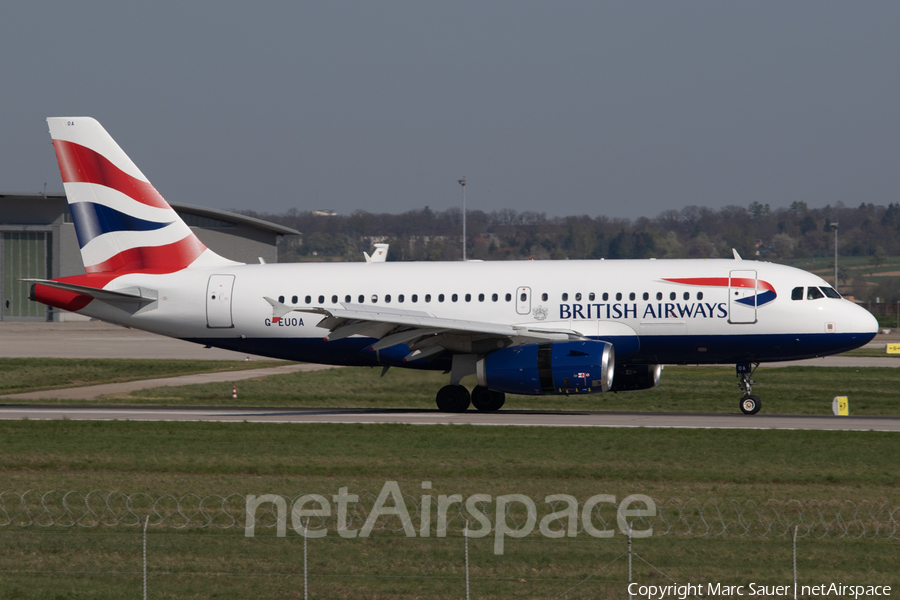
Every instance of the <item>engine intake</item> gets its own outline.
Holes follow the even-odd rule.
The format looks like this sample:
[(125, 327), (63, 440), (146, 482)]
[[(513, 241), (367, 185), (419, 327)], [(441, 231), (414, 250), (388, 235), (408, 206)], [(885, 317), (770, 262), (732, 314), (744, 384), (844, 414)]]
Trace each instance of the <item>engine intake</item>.
[(615, 354), (613, 345), (607, 342), (586, 340), (567, 342), (551, 342), (511, 347), (498, 350), (479, 359), (476, 365), (478, 384), (493, 390), (528, 395), (573, 394), (606, 392), (612, 388), (615, 371)]
[(610, 390), (614, 392), (625, 391), (643, 390), (653, 388), (659, 385), (662, 369), (662, 365), (656, 364), (647, 364), (633, 365), (625, 364), (615, 366), (614, 384)]

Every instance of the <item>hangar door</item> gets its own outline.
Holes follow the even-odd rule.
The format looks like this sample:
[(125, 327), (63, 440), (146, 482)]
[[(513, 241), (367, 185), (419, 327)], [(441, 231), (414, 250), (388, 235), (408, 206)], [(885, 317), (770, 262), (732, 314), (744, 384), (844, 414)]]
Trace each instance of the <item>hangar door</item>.
[(28, 278), (45, 279), (49, 278), (49, 236), (48, 232), (24, 231), (4, 231), (0, 240), (0, 320), (47, 320), (48, 309), (45, 305), (28, 300), (31, 283), (20, 280)]
[(209, 328), (233, 328), (232, 309), (232, 293), (235, 279), (235, 275), (212, 275), (209, 279), (206, 298), (207, 312), (207, 324)]

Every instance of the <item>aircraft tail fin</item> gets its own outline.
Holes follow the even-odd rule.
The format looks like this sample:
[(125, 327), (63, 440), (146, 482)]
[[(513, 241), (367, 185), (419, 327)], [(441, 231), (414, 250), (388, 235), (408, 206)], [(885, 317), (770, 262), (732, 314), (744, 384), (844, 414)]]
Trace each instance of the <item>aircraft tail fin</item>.
[(88, 273), (148, 271), (158, 273), (174, 272), (193, 266), (208, 266), (237, 264), (212, 252), (202, 243), (101, 125), (90, 117), (58, 117), (47, 119), (85, 268)]

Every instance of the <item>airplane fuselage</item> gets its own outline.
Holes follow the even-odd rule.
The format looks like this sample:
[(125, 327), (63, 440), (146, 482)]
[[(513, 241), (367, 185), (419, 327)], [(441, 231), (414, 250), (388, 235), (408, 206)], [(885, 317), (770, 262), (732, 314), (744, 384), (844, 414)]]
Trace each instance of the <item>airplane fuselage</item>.
[[(365, 352), (375, 340), (361, 335), (325, 342), (328, 331), (317, 327), (322, 315), (294, 311), (277, 320), (264, 297), (276, 298), (290, 307), (340, 308), (344, 305), (362, 305), (374, 309), (421, 311), (440, 318), (525, 326), (578, 333), (586, 337), (614, 342), (620, 363), (703, 364), (796, 360), (846, 351), (868, 342), (874, 336), (871, 314), (845, 299), (822, 297), (810, 301), (808, 287), (831, 288), (822, 278), (791, 267), (752, 261), (714, 260), (595, 261), (538, 261), (417, 263), (339, 263), (239, 265), (158, 275), (139, 273), (122, 275), (108, 284), (106, 289), (149, 288), (158, 294), (157, 306), (132, 314), (113, 305), (93, 301), (79, 312), (109, 321), (207, 345), (276, 358), (340, 365), (401, 364), (409, 348)], [(402, 365), (446, 370), (447, 361), (438, 359)], [(210, 277), (226, 283), (215, 298)], [(792, 300), (792, 290), (803, 288), (801, 300)], [(746, 281), (755, 277), (755, 285), (748, 287)]]

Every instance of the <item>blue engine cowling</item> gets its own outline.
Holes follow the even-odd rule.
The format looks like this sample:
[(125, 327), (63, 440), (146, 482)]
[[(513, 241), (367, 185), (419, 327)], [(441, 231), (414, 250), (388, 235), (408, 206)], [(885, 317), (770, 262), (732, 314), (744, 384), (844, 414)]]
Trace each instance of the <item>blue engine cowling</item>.
[(479, 359), (476, 366), (478, 384), (496, 391), (528, 395), (571, 394), (607, 392), (612, 388), (615, 369), (615, 356), (613, 344), (607, 342), (587, 341), (551, 342), (511, 347), (498, 350)]

